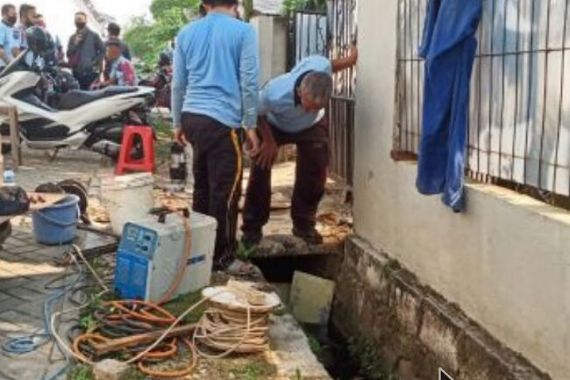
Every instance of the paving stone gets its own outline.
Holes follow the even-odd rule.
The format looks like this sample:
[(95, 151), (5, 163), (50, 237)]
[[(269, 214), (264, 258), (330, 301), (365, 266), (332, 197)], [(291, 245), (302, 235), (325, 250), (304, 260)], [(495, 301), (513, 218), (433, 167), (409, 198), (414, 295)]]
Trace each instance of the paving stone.
[(29, 244), (25, 244), (21, 246), (18, 246), (6, 249), (8, 252), (13, 254), (18, 255), (25, 253), (33, 252), (38, 251), (38, 247)]
[(16, 378), (9, 376), (5, 374), (0, 370), (0, 379), (5, 380), (16, 380)]
[[(14, 277), (6, 280), (0, 281), (0, 291), (4, 291), (23, 286), (28, 284), (32, 281), (31, 280), (30, 278), (25, 277), (21, 276), (23, 277)], [(0, 295), (0, 299), (1, 301), (1, 297)]]
[(36, 353), (30, 353), (32, 354), (23, 355), (16, 357), (12, 357), (0, 356), (0, 367), (5, 375), (13, 378), (30, 380), (43, 378), (45, 369), (48, 364), (47, 357), (41, 356)]
[(22, 259), (17, 255), (15, 255), (6, 250), (2, 250), (1, 252), (0, 250), (0, 259), (1, 261), (14, 262), (20, 261)]
[(0, 313), (0, 321), (7, 322), (7, 323), (16, 325), (20, 327), (21, 331), (29, 333), (32, 333), (39, 330), (43, 328), (43, 322), (41, 318), (34, 317), (18, 311), (13, 310), (9, 310), (4, 312)]
[(22, 331), (22, 327), (16, 324), (9, 322), (7, 322), (0, 320), (0, 334), (4, 336), (3, 337), (2, 340), (6, 339), (6, 336), (11, 333), (14, 333)]
[(25, 314), (35, 318), (43, 318), (43, 310), (44, 304), (43, 299), (38, 302), (23, 302), (19, 305), (12, 309), (17, 312)]
[[(45, 298), (45, 294), (29, 288), (22, 286), (17, 287), (13, 288), (3, 291), (7, 294), (20, 299), (24, 301), (34, 301)], [(30, 282), (30, 285), (33, 286), (33, 282)]]

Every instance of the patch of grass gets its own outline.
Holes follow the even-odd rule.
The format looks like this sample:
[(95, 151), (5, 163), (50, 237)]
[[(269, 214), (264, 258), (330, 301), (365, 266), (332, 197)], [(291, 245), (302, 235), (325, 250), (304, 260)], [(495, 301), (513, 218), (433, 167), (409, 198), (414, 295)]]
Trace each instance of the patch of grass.
[(120, 380), (145, 380), (149, 378), (144, 374), (133, 367), (131, 367), (126, 373), (121, 376)]
[(301, 370), (297, 369), (296, 370), (294, 377), (292, 377), (292, 380), (303, 380), (303, 378)]
[(77, 365), (72, 368), (69, 372), (67, 378), (69, 380), (94, 380), (95, 378), (93, 374), (92, 369), (90, 366), (81, 364), (82, 365)]
[(366, 380), (397, 380), (397, 378), (390, 374), (379, 360), (377, 352), (373, 345), (365, 338), (354, 338), (349, 340), (349, 350), (353, 359), (357, 361), (359, 368), (359, 373), (362, 378)]
[(159, 116), (154, 118), (151, 121), (156, 132), (160, 137), (170, 137), (172, 134), (172, 123), (164, 117)]
[(242, 242), (239, 242), (238, 245), (236, 253), (236, 257), (241, 260), (247, 262), (248, 262), (256, 250), (256, 246), (247, 248)]
[[(164, 305), (165, 309), (174, 315), (178, 316), (185, 312), (188, 308), (200, 301), (202, 299), (201, 290), (195, 292), (189, 293), (185, 295), (182, 295)], [(197, 323), (202, 316), (206, 308), (206, 305), (202, 305), (189, 314), (184, 320), (187, 323)]]
[(268, 365), (268, 364), (260, 362), (252, 362), (247, 364), (241, 368), (231, 370), (231, 373), (235, 376), (237, 380), (259, 380), (266, 379), (273, 374), (273, 368)]

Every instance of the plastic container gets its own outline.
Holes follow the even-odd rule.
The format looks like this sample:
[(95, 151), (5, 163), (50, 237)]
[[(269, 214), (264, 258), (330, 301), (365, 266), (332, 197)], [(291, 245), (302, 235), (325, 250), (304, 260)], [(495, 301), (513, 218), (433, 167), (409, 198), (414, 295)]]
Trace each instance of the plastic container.
[(113, 231), (116, 235), (122, 235), (124, 224), (147, 218), (149, 212), (154, 206), (153, 190), (154, 180), (153, 176), (148, 173), (139, 173), (120, 176), (107, 177), (101, 180), (101, 196), (102, 204), (108, 211)]
[(77, 230), (77, 223), (80, 215), (79, 206), (79, 197), (73, 195), (69, 195), (59, 202), (51, 206), (35, 212), (32, 215), (33, 232), (37, 242), (41, 244), (52, 245), (60, 245), (70, 243), (75, 239)]
[(11, 169), (6, 169), (3, 174), (3, 182), (4, 186), (15, 186), (15, 172)]

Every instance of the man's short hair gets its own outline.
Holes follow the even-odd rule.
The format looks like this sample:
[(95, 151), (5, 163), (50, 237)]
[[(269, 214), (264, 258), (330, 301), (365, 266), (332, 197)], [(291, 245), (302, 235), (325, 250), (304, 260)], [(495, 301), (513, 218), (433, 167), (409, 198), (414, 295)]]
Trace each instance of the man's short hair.
[(84, 16), (82, 17), (88, 18), (87, 14), (86, 13), (82, 11), (79, 11), (75, 13), (75, 16)]
[(19, 11), (20, 17), (21, 17), (25, 16), (28, 12), (36, 9), (36, 7), (32, 5), (28, 4), (22, 4), (20, 7)]
[(115, 36), (119, 36), (121, 32), (121, 27), (116, 23), (112, 22), (108, 24), (107, 29), (110, 35)]
[(203, 4), (206, 5), (213, 7), (222, 6), (233, 6), (238, 5), (238, 0), (202, 0)]
[(4, 4), (1, 9), (1, 13), (4, 17), (6, 15), (11, 11), (9, 10), (14, 10), (17, 8), (12, 4)]
[(327, 73), (319, 72), (309, 72), (303, 79), (300, 86), (302, 92), (310, 94), (313, 100), (324, 106), (327, 105), (332, 95), (333, 87), (333, 80), (331, 75)]

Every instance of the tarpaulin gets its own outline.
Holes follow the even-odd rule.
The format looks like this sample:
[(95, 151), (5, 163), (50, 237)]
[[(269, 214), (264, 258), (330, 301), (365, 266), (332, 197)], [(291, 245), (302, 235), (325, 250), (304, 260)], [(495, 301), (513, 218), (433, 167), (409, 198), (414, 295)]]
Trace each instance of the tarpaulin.
[(419, 53), (425, 60), (425, 85), (423, 107), (423, 121), (420, 148), (417, 187), (419, 192), (426, 195), (443, 194), (443, 202), (457, 212), (462, 211), (464, 207), (464, 175), (466, 143), (468, 124), (470, 81), (477, 45), (475, 36), (482, 13), (482, 0), (429, 0), (422, 42)]

